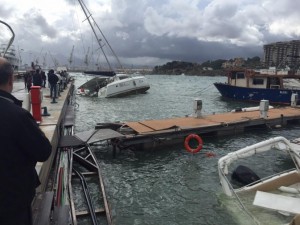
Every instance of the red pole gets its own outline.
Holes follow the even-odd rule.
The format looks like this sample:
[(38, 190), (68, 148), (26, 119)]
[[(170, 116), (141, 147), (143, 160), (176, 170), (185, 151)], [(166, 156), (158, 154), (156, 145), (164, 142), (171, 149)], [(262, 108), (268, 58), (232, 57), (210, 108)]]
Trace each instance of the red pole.
[(42, 121), (41, 110), (41, 100), (42, 102), (41, 94), (41, 90), (40, 92), (41, 87), (39, 86), (32, 86), (31, 89), (31, 97), (32, 109), (32, 113), (34, 118), (37, 122), (41, 122)]

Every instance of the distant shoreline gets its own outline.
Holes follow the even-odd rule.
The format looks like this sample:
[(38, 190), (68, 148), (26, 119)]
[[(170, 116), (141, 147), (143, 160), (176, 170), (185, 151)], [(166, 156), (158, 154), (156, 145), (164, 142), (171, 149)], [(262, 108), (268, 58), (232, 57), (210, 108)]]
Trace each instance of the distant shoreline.
[(177, 72), (171, 71), (156, 71), (150, 74), (151, 75), (173, 75), (178, 76), (178, 75), (195, 76), (225, 76), (225, 71), (223, 70), (203, 70), (199, 71), (175, 71)]

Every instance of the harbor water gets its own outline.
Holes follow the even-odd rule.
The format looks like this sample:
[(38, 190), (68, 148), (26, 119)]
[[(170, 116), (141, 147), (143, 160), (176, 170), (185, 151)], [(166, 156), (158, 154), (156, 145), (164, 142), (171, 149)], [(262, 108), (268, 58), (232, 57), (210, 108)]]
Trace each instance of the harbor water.
[[(102, 170), (108, 201), (112, 210), (113, 224), (119, 225), (224, 225), (247, 224), (245, 216), (245, 224), (235, 217), (241, 212), (228, 209), (229, 204), (222, 194), (217, 169), (217, 163), (218, 159), (228, 153), (269, 138), (280, 135), (290, 139), (300, 137), (299, 125), (294, 124), (284, 128), (255, 129), (242, 133), (220, 137), (203, 137), (204, 145), (200, 153), (192, 155), (185, 150), (183, 144), (147, 151), (139, 151), (125, 150), (118, 153), (117, 157), (113, 160), (111, 150), (104, 145), (95, 151)], [(147, 94), (134, 95), (126, 97), (109, 99), (97, 97), (76, 96), (76, 102), (79, 106), (76, 112), (76, 123), (75, 132), (85, 131), (94, 128), (97, 122), (113, 122), (136, 121), (150, 119), (158, 119), (187, 116), (193, 114), (193, 101), (200, 98), (203, 103), (202, 115), (226, 112), (239, 107), (248, 107), (257, 106), (257, 104), (235, 102), (222, 99), (213, 84), (215, 82), (224, 82), (227, 78), (220, 76), (213, 77), (201, 76), (192, 76), (146, 75), (151, 86)], [(77, 87), (84, 83), (90, 77), (77, 73), (73, 73)], [(274, 164), (272, 160), (266, 157), (252, 163), (263, 164), (270, 163), (274, 168), (281, 165)], [(216, 157), (206, 157), (205, 152), (214, 152)]]

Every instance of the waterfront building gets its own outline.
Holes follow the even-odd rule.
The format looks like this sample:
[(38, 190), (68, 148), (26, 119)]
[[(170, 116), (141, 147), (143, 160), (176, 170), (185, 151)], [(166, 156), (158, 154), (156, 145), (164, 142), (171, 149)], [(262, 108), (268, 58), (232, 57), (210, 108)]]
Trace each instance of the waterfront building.
[(263, 46), (264, 52), (264, 56), (263, 61), (265, 66), (268, 67), (273, 67), (271, 66), (280, 67), (291, 66), (298, 65), (300, 61), (300, 40), (291, 40), (293, 41), (282, 42), (278, 42), (267, 44)]

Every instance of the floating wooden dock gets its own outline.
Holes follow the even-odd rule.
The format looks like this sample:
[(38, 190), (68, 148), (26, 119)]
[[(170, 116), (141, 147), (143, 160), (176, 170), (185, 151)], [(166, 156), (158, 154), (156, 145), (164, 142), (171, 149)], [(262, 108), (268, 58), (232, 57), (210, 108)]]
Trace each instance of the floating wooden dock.
[(175, 118), (156, 120), (149, 120), (134, 122), (127, 122), (120, 124), (116, 124), (98, 123), (95, 128), (100, 130), (109, 128), (115, 130), (124, 136), (113, 139), (113, 143), (117, 143), (117, 148), (126, 148), (131, 146), (135, 146), (140, 149), (158, 147), (165, 144), (176, 143), (176, 140), (180, 141), (190, 134), (194, 133), (204, 137), (207, 136), (221, 136), (225, 135), (236, 134), (259, 127), (261, 128), (282, 127), (300, 120), (300, 107), (282, 107), (278, 108), (273, 108), (268, 110), (267, 117), (263, 118), (260, 110), (252, 111), (229, 112), (209, 115), (204, 115), (198, 118), (194, 117), (189, 117)]

